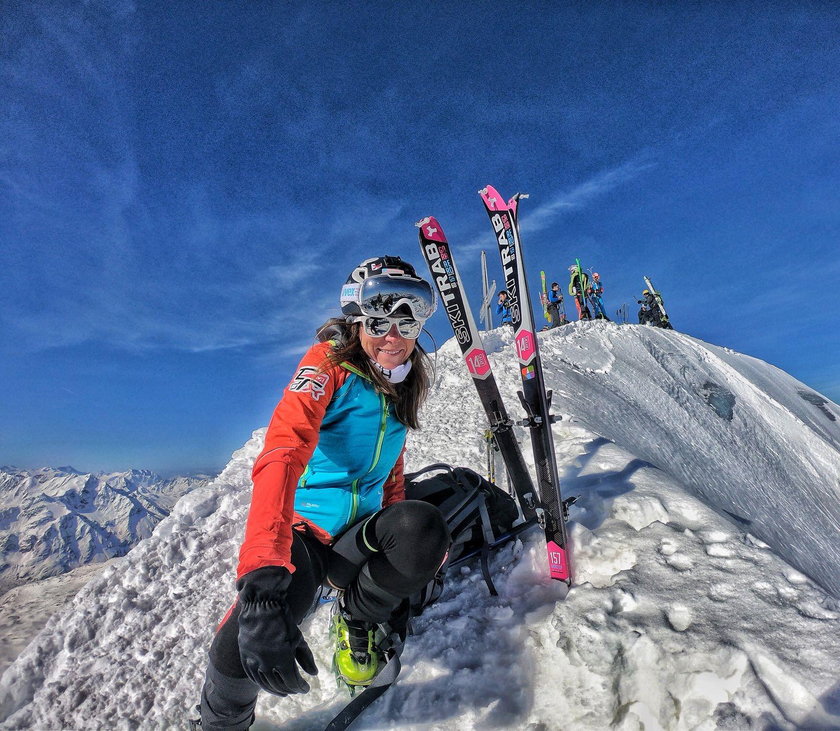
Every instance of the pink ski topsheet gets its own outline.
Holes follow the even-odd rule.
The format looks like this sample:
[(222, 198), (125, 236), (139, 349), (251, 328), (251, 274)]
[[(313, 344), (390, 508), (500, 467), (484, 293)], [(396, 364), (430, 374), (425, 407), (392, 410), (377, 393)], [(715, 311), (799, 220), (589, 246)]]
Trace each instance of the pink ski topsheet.
[(516, 336), (516, 350), (521, 363), (528, 363), (533, 359), (536, 350), (535, 345), (535, 340), (532, 332), (524, 327)]
[(446, 243), (447, 241), (440, 225), (434, 217), (429, 216), (418, 222), (416, 225), (423, 228), (424, 234), (428, 239), (439, 242)]
[[(430, 243), (425, 245), (424, 253), (448, 316), (451, 308), (450, 300), (455, 296), (462, 297), (462, 286), (450, 254), (448, 241), (439, 222), (434, 217), (428, 216), (415, 225), (421, 229), (422, 234)], [(468, 323), (463, 319), (450, 321), (462, 351), (465, 343), (470, 343), (474, 346), (463, 354), (469, 371), (473, 378), (481, 380), (488, 378), (491, 373), (491, 366), (486, 352), (480, 345), (481, 341), (470, 315)], [(462, 302), (460, 307), (456, 307), (456, 311), (466, 310), (466, 305)], [(424, 246), (421, 239), (421, 248)]]
[(475, 348), (468, 353), (463, 355), (469, 371), (474, 377), (483, 379), (487, 377), (491, 370), (489, 360), (485, 351), (480, 348)]
[(486, 203), (488, 209), (495, 211), (503, 210), (507, 207), (503, 198), (493, 186), (489, 185), (479, 191), (479, 193)]

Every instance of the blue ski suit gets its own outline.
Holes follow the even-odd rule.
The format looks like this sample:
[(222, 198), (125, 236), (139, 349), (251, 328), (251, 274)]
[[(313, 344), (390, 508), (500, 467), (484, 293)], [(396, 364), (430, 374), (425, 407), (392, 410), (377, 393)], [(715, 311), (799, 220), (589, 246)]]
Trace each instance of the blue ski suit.
[(606, 318), (606, 314), (601, 297), (604, 289), (602, 283), (593, 279), (590, 286), (590, 297), (593, 307), (593, 313), (595, 317), (602, 316)]
[(498, 302), (496, 310), (497, 314), (501, 315), (501, 323), (503, 324), (512, 325), (512, 320), (509, 307), (506, 303)]

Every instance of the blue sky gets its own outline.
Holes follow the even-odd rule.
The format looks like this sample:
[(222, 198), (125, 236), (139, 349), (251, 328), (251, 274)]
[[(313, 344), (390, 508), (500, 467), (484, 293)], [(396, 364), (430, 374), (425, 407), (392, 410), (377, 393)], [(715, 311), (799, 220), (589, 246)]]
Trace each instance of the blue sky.
[[(502, 280), (489, 223), (476, 191), (489, 182), (506, 195), (528, 192), (519, 214), (532, 284), (541, 269), (562, 282), (575, 256), (602, 274), (609, 313), (627, 302), (633, 314), (647, 274), (662, 291), (677, 330), (772, 362), (835, 401), (840, 401), (840, 6), (832, 3), (650, 2), (391, 3), (379, 2), (12, 2), (0, 13), (0, 463), (24, 467), (71, 464), (80, 470), (153, 469), (166, 474), (219, 469), (255, 428), (263, 426), (317, 324), (337, 311), (338, 290), (351, 268), (363, 258), (388, 252), (420, 263), (414, 221), (434, 214), (444, 227), (476, 304), (480, 295), (479, 251), (487, 249), (494, 279)], [(429, 326), (439, 344), (451, 335), (440, 313)]]

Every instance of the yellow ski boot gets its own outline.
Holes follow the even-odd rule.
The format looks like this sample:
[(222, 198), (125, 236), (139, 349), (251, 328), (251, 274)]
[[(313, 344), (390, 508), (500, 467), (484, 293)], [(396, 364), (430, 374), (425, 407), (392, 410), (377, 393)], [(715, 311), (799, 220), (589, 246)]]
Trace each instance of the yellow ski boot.
[(349, 687), (352, 693), (356, 687), (363, 687), (371, 684), (384, 663), (384, 657), (377, 645), (383, 638), (380, 628), (367, 622), (353, 620), (345, 616), (337, 607), (331, 619), (330, 634), (335, 646), (333, 658), (333, 670), (337, 679)]

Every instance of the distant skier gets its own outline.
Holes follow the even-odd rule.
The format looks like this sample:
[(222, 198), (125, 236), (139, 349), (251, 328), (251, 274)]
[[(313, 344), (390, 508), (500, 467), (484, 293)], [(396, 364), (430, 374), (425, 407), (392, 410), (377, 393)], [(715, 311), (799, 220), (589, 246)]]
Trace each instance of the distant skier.
[(649, 278), (647, 276), (643, 277), (649, 293), (653, 298), (653, 304), (651, 308), (658, 320), (658, 326), (667, 329), (673, 329), (668, 316), (661, 293), (655, 289)]
[(496, 311), (501, 317), (501, 324), (513, 327), (512, 319), (510, 310), (508, 293), (505, 289), (499, 292)]
[(564, 325), (568, 324), (565, 312), (563, 295), (560, 290), (560, 286), (558, 282), (552, 282), (546, 305), (551, 319), (551, 324), (548, 329), (552, 329)]
[(587, 320), (591, 319), (591, 314), (586, 302), (586, 296), (589, 286), (588, 277), (580, 268), (577, 264), (569, 266), (570, 277), (570, 281), (568, 289), (569, 293), (574, 299), (578, 314), (580, 320), (586, 319)]
[(658, 317), (655, 318), (653, 310), (655, 306), (655, 299), (646, 288), (642, 293), (643, 299), (637, 300), (637, 303), (641, 305), (638, 315), (640, 325), (651, 324), (653, 325), (658, 324)]
[(643, 291), (643, 299), (637, 301), (641, 306), (639, 313), (639, 320), (640, 324), (648, 324), (665, 329), (674, 329), (668, 318), (663, 314), (663, 310), (660, 304), (662, 301), (661, 295), (657, 292), (651, 292), (648, 288)]
[(240, 731), (251, 726), (260, 689), (279, 696), (308, 692), (309, 684), (300, 673), (317, 674), (317, 667), (299, 626), (317, 603), (323, 585), (339, 590), (330, 626), (335, 676), (352, 688), (370, 685), (385, 663), (383, 625), (398, 627), (406, 599), (432, 580), (448, 550), (449, 530), (440, 512), (429, 503), (404, 499), (403, 456), (407, 431), (418, 427), (417, 412), (429, 389), (429, 362), (416, 341), (436, 302), (431, 286), (398, 256), (368, 259), (355, 268), (340, 292), (343, 317), (328, 321), (318, 333), (320, 341), (306, 353), (277, 406), (252, 471), (253, 492), (237, 569), (238, 597), (222, 621), (212, 642), (200, 706), (202, 731)]
[(608, 320), (602, 300), (602, 296), (604, 288), (600, 280), (600, 274), (597, 272), (593, 272), (589, 290), (589, 298), (592, 305), (595, 318), (600, 319)]

